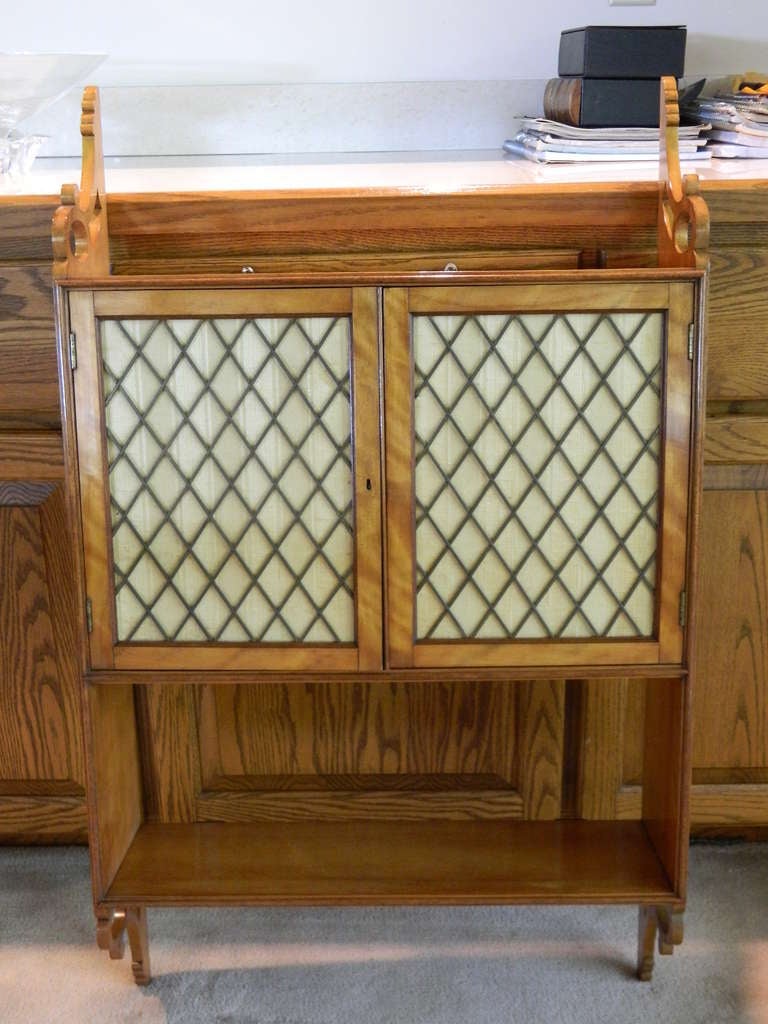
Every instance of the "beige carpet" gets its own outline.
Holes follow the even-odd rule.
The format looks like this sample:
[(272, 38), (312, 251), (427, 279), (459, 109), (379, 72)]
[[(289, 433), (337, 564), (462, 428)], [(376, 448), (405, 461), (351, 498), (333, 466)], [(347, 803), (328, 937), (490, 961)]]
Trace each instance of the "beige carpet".
[(635, 908), (477, 908), (198, 910), (151, 911), (150, 924), (154, 980), (147, 990), (133, 986), (128, 960), (113, 962), (95, 947), (86, 852), (82, 849), (0, 849), (0, 1024), (65, 1024), (126, 1022), (188, 1024), (578, 1024), (584, 1022), (692, 1024), (768, 1024), (768, 844), (702, 845), (693, 846), (685, 943), (671, 958), (658, 958), (654, 979), (649, 985), (633, 981), (636, 916)]

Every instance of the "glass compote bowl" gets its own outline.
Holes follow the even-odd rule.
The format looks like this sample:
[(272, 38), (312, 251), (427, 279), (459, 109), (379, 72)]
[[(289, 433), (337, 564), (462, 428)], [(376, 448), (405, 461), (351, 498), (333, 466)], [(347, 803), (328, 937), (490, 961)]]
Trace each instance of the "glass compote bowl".
[(0, 53), (0, 186), (15, 182), (29, 171), (40, 147), (45, 140), (44, 136), (19, 132), (18, 125), (55, 102), (93, 71), (105, 59), (105, 55), (76, 54)]

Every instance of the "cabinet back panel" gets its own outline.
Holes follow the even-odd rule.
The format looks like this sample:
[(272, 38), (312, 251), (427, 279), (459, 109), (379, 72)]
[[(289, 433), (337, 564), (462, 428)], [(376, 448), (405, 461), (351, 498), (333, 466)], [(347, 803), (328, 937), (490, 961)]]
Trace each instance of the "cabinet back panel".
[(565, 682), (540, 681), (517, 683), (438, 683), (431, 685), (403, 682), (315, 683), (193, 687), (146, 686), (137, 688), (147, 813), (150, 820), (276, 820), (325, 817), (345, 818), (503, 817), (556, 818), (560, 815)]

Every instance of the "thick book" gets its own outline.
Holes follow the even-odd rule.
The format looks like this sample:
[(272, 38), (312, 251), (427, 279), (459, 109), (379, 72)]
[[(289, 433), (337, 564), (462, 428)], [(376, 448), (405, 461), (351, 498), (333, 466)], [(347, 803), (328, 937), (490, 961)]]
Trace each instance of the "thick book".
[(545, 88), (544, 99), (544, 115), (549, 119), (580, 127), (659, 127), (659, 84), (656, 80), (566, 78), (550, 79)]
[(685, 26), (589, 26), (561, 32), (558, 68), (559, 76), (573, 76), (613, 78), (621, 77), (655, 79), (667, 75), (678, 78), (683, 76), (687, 30)]

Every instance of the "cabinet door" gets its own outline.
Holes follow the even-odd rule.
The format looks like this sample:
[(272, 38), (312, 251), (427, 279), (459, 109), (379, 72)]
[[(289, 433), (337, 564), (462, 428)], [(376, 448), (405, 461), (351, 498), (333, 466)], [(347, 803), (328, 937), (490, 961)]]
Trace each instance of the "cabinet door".
[(377, 302), (375, 290), (234, 290), (71, 292), (70, 319), (77, 347), (74, 389), (87, 594), (91, 604), (90, 662), (93, 668), (239, 669), (345, 671), (381, 666), (381, 550), (377, 364)]
[(388, 653), (390, 665), (404, 667), (681, 663), (683, 651), (680, 606), (685, 583), (692, 387), (688, 343), (695, 287), (680, 282), (646, 282), (392, 289), (385, 300)]

